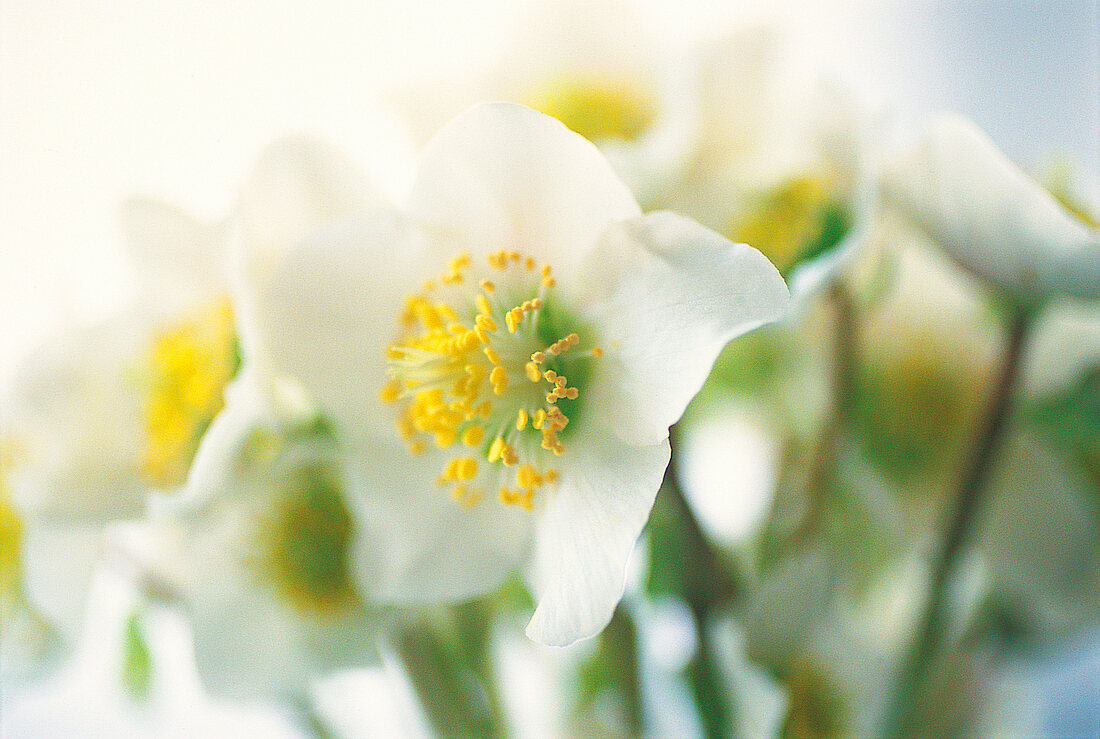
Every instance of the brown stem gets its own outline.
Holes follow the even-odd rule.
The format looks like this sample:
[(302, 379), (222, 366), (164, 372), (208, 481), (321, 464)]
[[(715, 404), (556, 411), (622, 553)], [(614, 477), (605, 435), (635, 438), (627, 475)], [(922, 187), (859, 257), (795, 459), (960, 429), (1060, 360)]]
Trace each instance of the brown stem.
[(946, 603), (949, 587), (985, 493), (987, 476), (1010, 413), (1012, 396), (1017, 381), (1027, 333), (1032, 317), (1031, 312), (1018, 308), (1012, 318), (1009, 341), (1001, 374), (997, 382), (984, 429), (976, 444), (971, 462), (961, 480), (955, 508), (949, 520), (943, 545), (932, 567), (929, 595), (915, 638), (904, 661), (882, 736), (906, 736), (914, 731), (920, 701), (933, 661), (941, 655), (946, 630), (947, 612)]

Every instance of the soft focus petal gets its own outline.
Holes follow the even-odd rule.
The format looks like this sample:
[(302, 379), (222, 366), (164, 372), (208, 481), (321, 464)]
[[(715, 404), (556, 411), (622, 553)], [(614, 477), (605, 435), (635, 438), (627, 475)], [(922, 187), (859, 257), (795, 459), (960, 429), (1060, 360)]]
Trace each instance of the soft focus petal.
[(706, 379), (718, 353), (732, 338), (784, 315), (789, 298), (786, 287), (776, 268), (756, 250), (730, 241), (690, 220), (667, 212), (661, 212), (619, 223), (605, 233), (583, 272), (601, 337), (616, 365), (613, 371), (604, 373), (602, 397), (610, 398), (608, 409), (616, 433), (629, 444), (648, 445), (662, 440)]
[(649, 514), (671, 454), (667, 440), (641, 448), (626, 446), (607, 430), (602, 433), (587, 433), (570, 447), (561, 485), (552, 492), (539, 518), (535, 551), (530, 577), (538, 605), (525, 633), (531, 638), (546, 645), (564, 646), (597, 633), (607, 624), (623, 593), (628, 558)]
[(337, 423), (340, 431), (355, 437), (392, 434), (391, 414), (384, 410), (378, 394), (385, 379), (386, 357), (385, 348), (390, 342), (405, 291), (424, 277), (410, 269), (422, 250), (415, 234), (397, 213), (377, 212), (337, 225), (300, 243), (283, 261), (276, 273), (258, 289), (257, 331), (269, 353), (273, 371), (293, 376)]
[(469, 509), (454, 501), (435, 480), (445, 458), (438, 455), (414, 458), (395, 440), (380, 442), (362, 472), (363, 502), (351, 506), (363, 535), (359, 538), (358, 576), (363, 590), (385, 600), (403, 602), (425, 602), (463, 599), (488, 592), (500, 584), (528, 552), (533, 516), (517, 506), (502, 506), (492, 496)]
[(933, 122), (916, 151), (889, 169), (884, 180), (885, 195), (965, 267), (1007, 290), (1023, 302), (1037, 302), (1058, 293), (1089, 299), (1100, 299), (1100, 235), (1061, 206), (1051, 195), (1004, 156), (981, 130), (965, 118), (944, 115)]
[(91, 575), (102, 550), (101, 544), (103, 533), (102, 527), (54, 521), (34, 521), (24, 529), (21, 549), (23, 569), (23, 584), (30, 602), (70, 639), (74, 639), (80, 632)]
[(640, 211), (632, 195), (593, 145), (552, 118), (515, 104), (487, 103), (471, 108), (442, 129), (426, 147), (409, 199), (410, 214), (435, 227), (459, 249), (468, 249), (480, 254), (494, 251), (519, 249), (558, 270), (575, 265), (604, 229), (614, 221), (638, 215)]
[[(188, 478), (186, 492), (188, 503), (204, 501), (219, 495), (243, 494), (242, 490), (232, 481), (246, 462), (245, 455), (262, 451), (249, 448), (249, 443), (256, 431), (274, 432), (276, 418), (269, 400), (263, 394), (257, 380), (246, 369), (225, 389), (226, 405), (207, 429), (196, 453)], [(175, 493), (168, 503), (180, 497)]]
[(70, 332), (25, 360), (15, 383), (13, 417), (18, 441), (26, 449), (26, 459), (13, 469), (11, 482), (18, 505), (28, 514), (80, 517), (91, 522), (138, 515), (144, 508), (145, 487), (137, 475), (144, 437), (135, 357), (151, 326), (136, 316), (122, 316), (93, 327)]
[(284, 138), (269, 146), (261, 155), (252, 173), (239, 194), (236, 213), (242, 238), (258, 269), (279, 256), (290, 244), (322, 225), (364, 211), (369, 205), (384, 202), (382, 196), (375, 192), (364, 174), (341, 153), (323, 142), (303, 136)]
[(131, 199), (123, 203), (121, 214), (123, 236), (132, 262), (137, 270), (140, 296), (145, 302), (156, 306), (157, 310), (166, 313), (180, 310), (224, 292), (227, 279), (225, 257), (227, 238), (225, 224), (204, 224), (185, 211), (172, 205), (148, 199)]

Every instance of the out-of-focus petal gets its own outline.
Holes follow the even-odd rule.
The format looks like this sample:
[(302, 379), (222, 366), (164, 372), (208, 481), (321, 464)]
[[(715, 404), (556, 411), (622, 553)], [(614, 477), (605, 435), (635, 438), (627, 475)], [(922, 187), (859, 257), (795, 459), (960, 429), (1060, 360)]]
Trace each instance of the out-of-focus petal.
[(999, 151), (990, 139), (969, 120), (951, 114), (934, 119), (917, 148), (888, 169), (884, 178), (884, 194), (965, 268), (1003, 288), (1023, 303), (1039, 302), (1059, 293), (1086, 299), (1100, 299), (1100, 234), (1073, 215)]

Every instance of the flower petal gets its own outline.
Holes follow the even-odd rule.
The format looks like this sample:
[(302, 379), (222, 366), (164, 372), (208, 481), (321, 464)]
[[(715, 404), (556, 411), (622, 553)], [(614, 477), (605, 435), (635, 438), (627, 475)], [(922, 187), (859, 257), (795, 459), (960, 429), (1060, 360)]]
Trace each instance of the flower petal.
[(278, 140), (262, 153), (252, 173), (239, 194), (236, 212), (242, 237), (253, 257), (260, 260), (278, 254), (293, 242), (326, 223), (364, 211), (369, 205), (384, 202), (382, 196), (374, 191), (367, 179), (343, 154), (323, 142), (302, 135)]
[(628, 558), (645, 523), (671, 455), (667, 439), (648, 447), (631, 447), (618, 440), (610, 429), (602, 429), (575, 440), (561, 460), (568, 460), (568, 467), (562, 471), (562, 481), (539, 516), (534, 560), (529, 574), (538, 605), (525, 633), (532, 639), (546, 645), (565, 646), (599, 632), (606, 625), (623, 594)]
[(471, 108), (443, 128), (427, 145), (409, 199), (410, 214), (437, 228), (461, 248), (483, 253), (518, 249), (561, 270), (574, 266), (610, 223), (641, 213), (632, 195), (593, 145), (554, 119), (524, 107), (508, 103), (486, 103)]
[(139, 515), (144, 508), (146, 487), (137, 474), (145, 437), (139, 393), (134, 378), (134, 360), (152, 328), (146, 317), (126, 313), (97, 325), (68, 332), (23, 361), (15, 383), (12, 422), (19, 441), (26, 446), (28, 457), (10, 473), (15, 497), (27, 515), (102, 521)]
[(395, 438), (390, 441), (381, 440), (361, 473), (361, 486), (367, 493), (358, 505), (351, 504), (361, 535), (357, 543), (361, 553), (355, 557), (362, 591), (370, 597), (397, 602), (421, 602), (458, 600), (486, 593), (500, 584), (521, 562), (528, 549), (533, 515), (514, 506), (501, 505), (492, 494), (470, 509), (454, 501), (443, 487), (434, 484), (446, 458), (442, 453), (413, 458)]
[(1074, 217), (1048, 193), (1000, 152), (988, 137), (966, 118), (945, 115), (934, 120), (917, 150), (887, 170), (883, 185), (886, 196), (966, 268), (1006, 289), (1023, 302), (1036, 302), (1057, 292), (1088, 299), (1100, 299), (1100, 233)]
[(690, 220), (665, 211), (622, 222), (607, 230), (583, 271), (594, 324), (601, 327), (601, 340), (614, 369), (604, 372), (593, 394), (607, 399), (609, 416), (617, 434), (628, 444), (649, 445), (668, 437), (668, 430), (703, 384), (719, 351), (733, 338), (783, 315), (789, 301), (787, 289), (775, 267), (754, 248), (733, 243)]
[(376, 435), (392, 436), (392, 418), (378, 397), (386, 376), (386, 349), (397, 326), (404, 291), (431, 272), (412, 270), (422, 250), (416, 235), (402, 218), (393, 212), (379, 211), (336, 225), (297, 244), (272, 276), (257, 289), (256, 329), (273, 371), (293, 376), (338, 424), (339, 430), (353, 440)]
[(20, 551), (23, 570), (23, 582), (28, 598), (35, 607), (60, 629), (66, 639), (73, 640), (79, 635), (84, 618), (86, 600), (93, 571), (102, 551), (103, 527), (69, 522), (29, 520), (24, 530)]
[(227, 237), (225, 224), (205, 224), (180, 208), (159, 201), (144, 199), (131, 199), (124, 202), (121, 211), (122, 233), (131, 258), (137, 269), (142, 298), (166, 313), (181, 311), (224, 292), (227, 278), (225, 260)]

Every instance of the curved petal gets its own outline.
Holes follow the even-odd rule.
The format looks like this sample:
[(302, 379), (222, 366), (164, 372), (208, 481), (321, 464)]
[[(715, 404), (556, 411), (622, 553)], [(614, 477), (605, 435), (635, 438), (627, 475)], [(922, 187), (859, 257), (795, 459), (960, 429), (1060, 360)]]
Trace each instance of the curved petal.
[(66, 639), (74, 640), (80, 632), (84, 618), (85, 604), (93, 571), (102, 551), (103, 527), (31, 520), (24, 530), (20, 553), (23, 570), (23, 582), (29, 601), (55, 625), (60, 628)]
[(409, 213), (436, 228), (457, 248), (481, 254), (505, 249), (522, 251), (560, 270), (571, 270), (610, 223), (641, 213), (632, 195), (593, 145), (552, 118), (512, 103), (487, 103), (473, 107), (442, 128), (426, 147), (410, 194)]
[(412, 269), (422, 250), (416, 232), (396, 213), (379, 211), (337, 225), (296, 245), (269, 280), (260, 286), (257, 296), (256, 328), (274, 372), (290, 375), (316, 400), (350, 440), (393, 433), (390, 414), (378, 397), (386, 376), (386, 348), (397, 329), (403, 292), (431, 272)]
[(197, 451), (188, 476), (185, 495), (176, 494), (164, 499), (153, 499), (158, 502), (173, 507), (182, 503), (199, 504), (218, 495), (244, 494), (234, 480), (247, 460), (243, 457), (249, 450), (249, 443), (255, 432), (260, 430), (275, 431), (277, 420), (272, 406), (264, 396), (253, 373), (246, 368), (225, 390), (226, 404), (207, 429)]
[(138, 315), (122, 315), (98, 325), (69, 332), (24, 361), (15, 382), (12, 421), (20, 442), (27, 448), (27, 459), (12, 471), (11, 481), (16, 501), (27, 515), (81, 518), (88, 521), (103, 521), (137, 515), (144, 509), (146, 487), (137, 474), (145, 439), (134, 362), (151, 329), (148, 321)]
[(561, 485), (553, 492), (539, 518), (534, 557), (529, 575), (538, 605), (525, 633), (532, 639), (546, 645), (565, 646), (599, 632), (606, 625), (623, 593), (628, 558), (649, 514), (671, 454), (667, 439), (649, 447), (633, 447), (625, 444), (606, 428), (587, 435), (567, 451), (568, 467), (563, 470)]
[(138, 274), (141, 296), (166, 312), (180, 311), (224, 292), (227, 284), (226, 262), (227, 234), (225, 225), (203, 223), (176, 206), (150, 199), (130, 199), (123, 203), (120, 216), (124, 241)]
[(236, 211), (241, 237), (257, 268), (267, 266), (295, 241), (327, 223), (353, 215), (386, 201), (369, 183), (365, 174), (357, 169), (344, 155), (324, 142), (304, 136), (282, 138), (264, 150), (250, 176), (239, 193)]
[(1024, 302), (1036, 302), (1059, 292), (1086, 299), (1100, 299), (1100, 233), (1074, 217), (1048, 193), (1000, 152), (989, 138), (970, 121), (959, 116), (942, 116), (934, 121), (916, 150), (887, 171), (883, 185), (886, 196), (966, 268), (1002, 287)]
[(608, 401), (607, 410), (616, 433), (628, 444), (649, 445), (661, 441), (704, 382), (718, 353), (732, 338), (783, 316), (789, 301), (788, 291), (776, 268), (754, 248), (734, 243), (690, 220), (666, 211), (618, 223), (605, 233), (584, 270), (591, 314), (614, 369), (604, 372), (592, 394)]
[(532, 514), (513, 506), (500, 505), (491, 495), (470, 509), (452, 500), (445, 489), (434, 484), (444, 461), (440, 454), (414, 458), (396, 441), (381, 442), (360, 472), (358, 487), (364, 491), (359, 503), (351, 506), (362, 534), (358, 543), (357, 576), (365, 596), (382, 600), (408, 603), (463, 599), (483, 594), (498, 586), (526, 555), (533, 526)]

